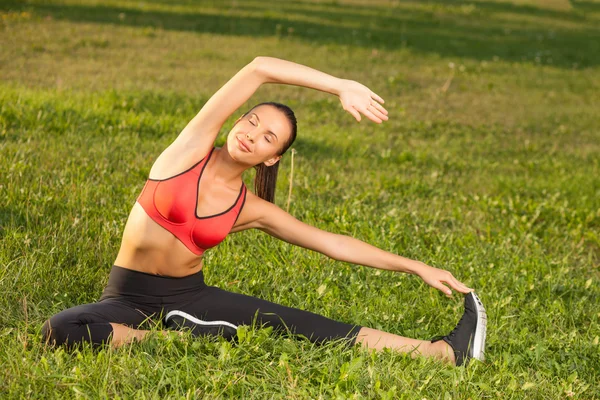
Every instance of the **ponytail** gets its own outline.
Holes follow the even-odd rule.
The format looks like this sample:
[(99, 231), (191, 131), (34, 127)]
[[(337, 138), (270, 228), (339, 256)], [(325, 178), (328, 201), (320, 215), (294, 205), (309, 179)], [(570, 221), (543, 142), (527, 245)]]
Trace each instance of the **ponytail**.
[(263, 163), (255, 166), (256, 172), (254, 183), (255, 194), (259, 197), (269, 202), (274, 203), (277, 177), (278, 175), (279, 161), (271, 166), (267, 166)]
[[(279, 161), (271, 166), (267, 166), (263, 163), (255, 166), (256, 172), (254, 183), (255, 194), (259, 197), (274, 204), (277, 177), (279, 165)], [(274, 107), (285, 115), (290, 123), (292, 131), (288, 140), (284, 145), (279, 155), (283, 155), (295, 141), (297, 132), (297, 121), (294, 113), (288, 106), (274, 102), (266, 102), (257, 105), (252, 108), (253, 109), (259, 106), (266, 105)]]

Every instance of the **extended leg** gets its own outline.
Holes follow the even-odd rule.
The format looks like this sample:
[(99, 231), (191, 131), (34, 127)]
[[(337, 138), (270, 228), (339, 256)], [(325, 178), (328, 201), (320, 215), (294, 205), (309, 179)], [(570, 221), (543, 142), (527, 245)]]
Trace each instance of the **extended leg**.
[[(311, 312), (284, 306), (253, 297), (225, 291), (215, 287), (207, 287), (191, 301), (176, 308), (168, 310), (167, 317), (167, 326), (174, 327), (181, 325), (190, 327), (194, 333), (201, 335), (214, 334), (219, 330), (229, 336), (235, 335), (235, 326), (240, 325), (250, 325), (255, 322), (259, 325), (271, 326), (280, 331), (288, 331), (294, 334), (302, 335), (314, 342), (321, 342), (339, 339), (346, 339), (350, 343), (354, 343), (360, 327), (350, 324), (339, 322)], [(171, 323), (176, 319), (179, 323)]]
[(201, 335), (216, 334), (220, 333), (226, 336), (235, 336), (235, 325), (250, 325), (255, 320), (260, 325), (272, 326), (278, 329), (286, 329), (293, 333), (304, 335), (312, 341), (317, 342), (347, 338), (351, 344), (355, 340), (363, 346), (372, 349), (390, 348), (404, 352), (410, 352), (415, 356), (419, 355), (433, 357), (454, 363), (454, 356), (451, 348), (447, 343), (442, 341), (434, 343), (420, 340), (407, 338), (377, 330), (364, 327), (358, 327), (332, 320), (310, 312), (280, 305), (252, 297), (229, 292), (213, 287), (208, 287), (205, 292), (194, 301), (178, 310), (173, 310), (167, 314), (167, 319), (178, 319), (181, 325), (190, 327), (194, 333)]
[(366, 347), (378, 349), (388, 347), (418, 355), (430, 356), (450, 361), (458, 366), (466, 364), (473, 358), (483, 361), (484, 359), (486, 334), (487, 330), (487, 314), (480, 299), (473, 291), (464, 296), (464, 304), (465, 310), (459, 322), (450, 334), (438, 340), (432, 342), (410, 339), (366, 328), (361, 329), (357, 340)]
[(257, 322), (279, 328), (284, 327), (295, 333), (301, 334), (316, 342), (345, 338), (351, 343), (357, 342), (366, 348), (377, 349), (389, 348), (404, 352), (409, 352), (414, 356), (418, 355), (437, 358), (458, 365), (463, 365), (473, 357), (483, 361), (486, 332), (486, 313), (480, 300), (473, 292), (465, 295), (465, 312), (454, 330), (442, 340), (432, 342), (408, 338), (373, 329), (345, 324), (305, 311), (279, 305), (248, 296), (227, 292), (217, 288), (211, 287), (199, 298), (176, 311), (170, 313), (198, 334), (210, 334), (201, 318), (231, 325), (250, 324), (256, 316)]
[(370, 328), (362, 327), (358, 334), (356, 342), (367, 348), (378, 350), (388, 348), (403, 352), (410, 352), (412, 357), (421, 356), (432, 357), (455, 364), (455, 359), (453, 350), (445, 341), (440, 341), (433, 343), (429, 341), (408, 338)]

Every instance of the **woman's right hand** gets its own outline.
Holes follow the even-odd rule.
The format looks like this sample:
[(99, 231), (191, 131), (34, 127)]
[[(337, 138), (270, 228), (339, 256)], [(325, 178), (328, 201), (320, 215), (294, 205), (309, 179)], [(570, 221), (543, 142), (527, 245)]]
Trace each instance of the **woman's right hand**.
[(381, 97), (372, 91), (367, 87), (355, 81), (342, 79), (338, 95), (342, 104), (344, 109), (348, 112), (360, 123), (362, 114), (374, 122), (379, 123), (388, 120), (388, 112), (381, 104), (385, 102)]

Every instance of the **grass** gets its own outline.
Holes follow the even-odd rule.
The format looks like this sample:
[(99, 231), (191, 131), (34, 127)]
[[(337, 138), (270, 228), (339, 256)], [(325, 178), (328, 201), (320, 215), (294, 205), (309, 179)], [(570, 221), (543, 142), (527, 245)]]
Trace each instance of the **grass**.
[[(596, 108), (600, 101), (600, 3), (592, 1), (288, 1), (284, 2), (234, 1), (179, 2), (114, 0), (102, 2), (46, 1), (31, 0), (0, 3), (0, 293), (0, 396), (8, 398), (122, 397), (151, 398), (285, 397), (298, 398), (599, 398), (600, 345), (600, 136)], [(269, 99), (289, 103), (300, 120), (290, 212), (302, 220), (333, 232), (349, 234), (383, 248), (452, 271), (459, 279), (476, 288), (488, 310), (489, 324), (487, 360), (460, 369), (391, 352), (371, 353), (334, 344), (321, 347), (251, 328), (241, 330), (238, 345), (216, 340), (154, 336), (146, 342), (116, 350), (83, 348), (73, 353), (46, 348), (39, 342), (42, 321), (62, 309), (98, 299), (116, 255), (124, 223), (153, 161), (219, 86), (256, 55), (270, 55), (295, 61), (367, 84), (385, 98), (391, 119), (382, 126), (355, 123), (332, 96), (291, 87), (265, 86), (248, 105)], [(209, 284), (316, 312), (326, 316), (421, 339), (450, 331), (463, 310), (460, 299), (448, 300), (413, 277), (339, 263), (251, 231), (232, 236), (205, 256), (205, 268)], [(286, 207), (290, 166), (290, 156), (283, 161), (276, 203)], [(222, 130), (229, 131), (235, 115)]]

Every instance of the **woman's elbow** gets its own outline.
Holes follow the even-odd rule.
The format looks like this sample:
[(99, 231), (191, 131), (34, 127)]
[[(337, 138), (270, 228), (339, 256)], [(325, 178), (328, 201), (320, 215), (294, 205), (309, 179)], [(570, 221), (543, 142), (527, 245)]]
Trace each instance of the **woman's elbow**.
[(249, 65), (254, 73), (263, 76), (265, 75), (265, 65), (267, 61), (266, 60), (267, 58), (263, 56), (258, 56), (253, 59), (253, 60)]
[(324, 250), (323, 254), (334, 260), (338, 261), (342, 261), (346, 258), (347, 248), (345, 245), (346, 240), (346, 236), (342, 235), (335, 235), (336, 237), (330, 241)]
[(282, 67), (277, 63), (277, 59), (272, 57), (262, 56), (258, 56), (250, 63), (253, 73), (255, 74), (261, 79), (262, 83), (281, 83), (277, 77), (277, 70)]

